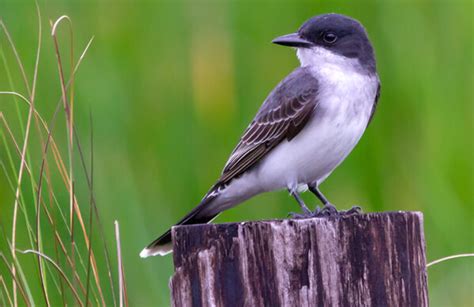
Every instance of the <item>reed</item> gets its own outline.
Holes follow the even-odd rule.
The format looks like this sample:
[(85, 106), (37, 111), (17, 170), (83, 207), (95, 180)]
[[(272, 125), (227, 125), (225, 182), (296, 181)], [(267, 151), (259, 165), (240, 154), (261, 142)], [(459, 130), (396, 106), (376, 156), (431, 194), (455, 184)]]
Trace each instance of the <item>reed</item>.
[[(6, 159), (0, 159), (1, 168), (14, 195), (11, 216), (1, 216), (0, 224), (2, 233), (0, 244), (5, 247), (0, 254), (0, 305), (41, 305), (52, 306), (73, 304), (81, 306), (96, 305), (127, 305), (121, 250), (117, 251), (118, 268), (114, 270), (110, 252), (107, 246), (103, 227), (96, 204), (93, 187), (93, 170), (94, 166), (92, 116), (90, 118), (89, 153), (84, 152), (80, 139), (81, 134), (74, 122), (74, 107), (75, 101), (74, 80), (92, 42), (92, 38), (82, 47), (79, 57), (75, 57), (74, 30), (71, 19), (67, 16), (62, 16), (55, 21), (50, 21), (50, 31), (43, 30), (41, 13), (37, 4), (38, 38), (33, 74), (29, 75), (6, 24), (0, 19), (0, 29), (5, 36), (1, 38), (0, 55), (9, 82), (7, 90), (0, 91), (0, 95), (8, 96), (10, 101), (15, 105), (16, 116), (10, 117), (0, 111), (0, 136)], [(37, 84), (43, 44), (52, 44), (56, 59), (60, 93), (53, 115), (48, 118), (40, 113), (37, 105), (49, 103), (37, 96)], [(75, 189), (79, 186), (86, 186), (86, 190)], [(117, 234), (117, 248), (121, 247)], [(18, 82), (15, 73), (21, 75)], [(51, 34), (44, 38), (46, 31)], [(118, 234), (118, 222), (115, 227)], [(119, 277), (114, 279), (118, 271)]]

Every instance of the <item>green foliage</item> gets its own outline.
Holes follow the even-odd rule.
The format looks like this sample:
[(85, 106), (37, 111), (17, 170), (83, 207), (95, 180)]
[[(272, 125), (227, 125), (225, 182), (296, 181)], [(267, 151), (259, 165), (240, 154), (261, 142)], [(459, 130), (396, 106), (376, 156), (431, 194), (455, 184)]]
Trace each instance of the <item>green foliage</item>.
[[(473, 4), (469, 1), (245, 1), (65, 1), (40, 2), (43, 19), (43, 39), (35, 105), (48, 124), (62, 93), (49, 21), (67, 13), (73, 21), (76, 60), (93, 34), (94, 40), (75, 77), (74, 119), (88, 166), (90, 131), (89, 113), (92, 113), (94, 149), (94, 193), (109, 247), (114, 252), (113, 219), (121, 221), (122, 249), (129, 300), (134, 305), (169, 305), (168, 279), (172, 273), (172, 257), (141, 259), (137, 255), (143, 247), (192, 208), (218, 176), (233, 146), (269, 91), (298, 64), (293, 50), (270, 44), (272, 38), (296, 30), (302, 22), (313, 15), (328, 12), (343, 13), (359, 19), (366, 27), (375, 46), (382, 85), (381, 99), (375, 118), (357, 148), (322, 186), (322, 190), (340, 209), (360, 204), (365, 211), (415, 210), (424, 212), (428, 260), (474, 251), (474, 206), (473, 70)], [(433, 306), (459, 306), (473, 303), (474, 264), (471, 258), (459, 258), (429, 268), (430, 298)], [(34, 1), (0, 0), (0, 17), (9, 29), (31, 82), (34, 70), (38, 29)], [(4, 126), (0, 121), (0, 218), (3, 231), (9, 237), (20, 160)], [(283, 191), (257, 197), (221, 215), (215, 222), (283, 218), (297, 206)], [(31, 135), (31, 146), (27, 158), (35, 175), (22, 182), (21, 201), (30, 220), (34, 222), (36, 203), (34, 185), (38, 178), (41, 159), (41, 141), (36, 132)], [(29, 97), (3, 31), (0, 40), (0, 91), (16, 91)], [(18, 140), (23, 140), (28, 110), (21, 100), (1, 95), (0, 110)], [(31, 293), (37, 304), (43, 304), (36, 256), (17, 254), (18, 259), (32, 258), (21, 268), (31, 281)], [(89, 208), (89, 191), (79, 158), (75, 151), (76, 194), (86, 216)], [(68, 156), (67, 123), (61, 110), (54, 136), (64, 157)], [(69, 207), (69, 195), (58, 172), (52, 174), (50, 185), (57, 188), (58, 204)], [(59, 33), (66, 75), (70, 74), (67, 26)], [(95, 234), (101, 278), (106, 283), (108, 278), (99, 235)], [(18, 249), (31, 248), (25, 225), (22, 221)], [(42, 235), (45, 249), (52, 248), (52, 234), (46, 230)], [(5, 240), (0, 240), (0, 253), (9, 254)], [(310, 195), (304, 195), (307, 203), (317, 203)], [(52, 278), (47, 279), (48, 288), (56, 288)], [(106, 292), (106, 302), (112, 302), (111, 291)], [(4, 266), (0, 266), (0, 275), (8, 276)], [(117, 280), (114, 260), (113, 277)], [(53, 295), (56, 303), (62, 299)]]

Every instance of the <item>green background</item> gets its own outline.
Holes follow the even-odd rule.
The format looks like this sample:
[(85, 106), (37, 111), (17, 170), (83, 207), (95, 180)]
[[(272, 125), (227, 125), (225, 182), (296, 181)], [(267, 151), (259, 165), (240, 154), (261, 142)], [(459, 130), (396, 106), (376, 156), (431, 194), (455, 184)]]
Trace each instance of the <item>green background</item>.
[[(114, 251), (113, 220), (120, 221), (124, 262), (130, 302), (135, 306), (169, 304), (168, 280), (172, 273), (172, 256), (141, 259), (138, 255), (142, 248), (191, 209), (217, 178), (233, 146), (270, 90), (298, 64), (294, 50), (270, 44), (274, 37), (295, 31), (310, 16), (328, 12), (347, 14), (361, 21), (366, 27), (375, 48), (382, 87), (380, 103), (374, 120), (355, 150), (321, 187), (327, 197), (341, 209), (360, 204), (365, 211), (414, 210), (423, 211), (428, 261), (454, 254), (474, 251), (474, 237), (473, 38), (473, 6), (471, 1), (78, 1), (39, 1), (43, 17), (44, 39), (39, 73), (37, 107), (48, 120), (61, 96), (49, 23), (65, 13), (73, 20), (76, 56), (80, 53), (90, 37), (94, 35), (95, 39), (76, 77), (75, 118), (85, 150), (89, 150), (89, 112), (93, 116), (94, 136), (94, 189), (111, 250)], [(474, 260), (465, 257), (429, 268), (430, 298), (432, 306), (468, 306), (474, 304)], [(37, 19), (33, 1), (0, 0), (0, 15), (9, 29), (30, 76), (33, 71), (37, 37)], [(284, 218), (288, 212), (297, 210), (296, 203), (283, 191), (259, 196), (221, 215), (215, 222)], [(3, 225), (10, 225), (14, 194), (8, 186), (5, 174), (0, 173), (0, 217)], [(11, 98), (0, 96), (0, 109), (14, 126), (17, 119), (12, 109)], [(11, 90), (3, 70), (0, 65), (0, 90)], [(86, 204), (88, 195), (79, 176), (77, 192)], [(17, 91), (25, 93), (16, 72)], [(8, 50), (3, 32), (0, 37), (1, 46)], [(315, 204), (313, 196), (305, 195), (306, 203)], [(6, 160), (4, 147), (0, 146), (0, 159)], [(14, 58), (9, 54), (10, 67), (15, 67)], [(65, 46), (68, 36), (61, 34), (61, 40)], [(61, 140), (63, 126), (56, 132)], [(30, 274), (38, 274), (33, 265)]]

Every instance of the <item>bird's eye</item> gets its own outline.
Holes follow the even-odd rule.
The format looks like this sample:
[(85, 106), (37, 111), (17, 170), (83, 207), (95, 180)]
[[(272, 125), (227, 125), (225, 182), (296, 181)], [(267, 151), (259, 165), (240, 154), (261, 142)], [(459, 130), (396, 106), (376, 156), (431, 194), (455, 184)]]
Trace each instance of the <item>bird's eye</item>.
[(335, 43), (337, 39), (337, 37), (334, 33), (328, 32), (323, 35), (323, 39), (326, 43), (331, 44)]

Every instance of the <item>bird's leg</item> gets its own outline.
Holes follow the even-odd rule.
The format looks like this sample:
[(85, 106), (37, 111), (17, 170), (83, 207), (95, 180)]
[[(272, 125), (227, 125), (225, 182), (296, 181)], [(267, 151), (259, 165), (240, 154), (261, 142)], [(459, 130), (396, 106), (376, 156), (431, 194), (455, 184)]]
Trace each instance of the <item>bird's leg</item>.
[(334, 205), (331, 204), (328, 200), (320, 191), (317, 185), (315, 184), (312, 184), (308, 185), (309, 190), (321, 201), (324, 206), (321, 210), (318, 205), (313, 214), (315, 216), (329, 216), (336, 215), (339, 213), (338, 212)]
[(301, 198), (299, 194), (296, 190), (288, 189), (289, 193), (293, 196), (301, 208), (303, 212), (303, 214), (292, 213), (288, 214), (294, 218), (300, 218), (311, 217), (313, 214), (313, 212), (306, 206), (304, 202)]
[(331, 205), (327, 198), (321, 193), (317, 185), (315, 184), (308, 184), (308, 187), (311, 192), (321, 201), (323, 205)]
[(327, 198), (323, 195), (316, 184), (309, 184), (308, 187), (311, 192), (324, 204), (324, 207), (321, 209), (317, 206), (312, 216), (318, 217), (325, 216), (337, 216), (357, 214), (363, 213), (362, 212), (361, 208), (358, 206), (353, 206), (350, 210), (345, 210), (337, 211), (336, 207), (329, 202)]

